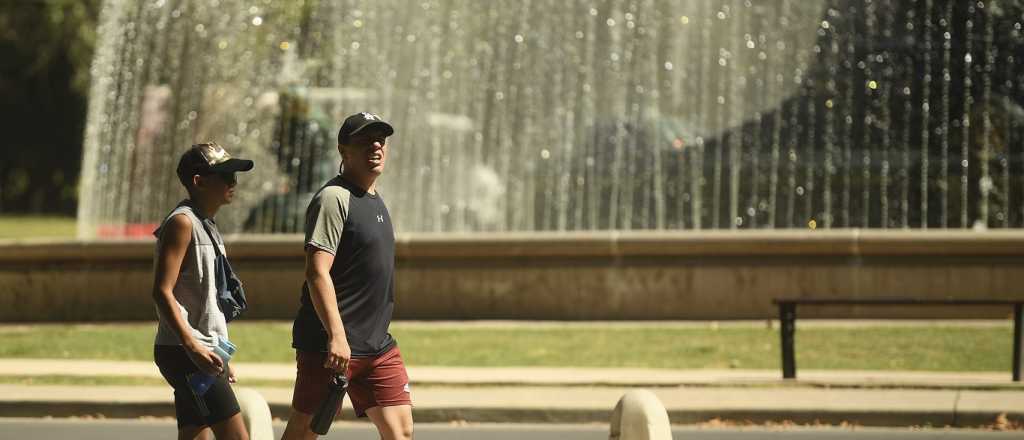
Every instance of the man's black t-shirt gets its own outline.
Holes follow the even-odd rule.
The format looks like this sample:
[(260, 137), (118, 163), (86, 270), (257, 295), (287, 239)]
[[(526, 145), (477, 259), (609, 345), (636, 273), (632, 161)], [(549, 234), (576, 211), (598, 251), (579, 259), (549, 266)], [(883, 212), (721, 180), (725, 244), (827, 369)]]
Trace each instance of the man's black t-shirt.
[[(394, 347), (395, 342), (388, 331), (394, 305), (394, 232), (389, 215), (381, 196), (367, 192), (345, 180), (339, 175), (327, 182), (312, 199), (306, 213), (305, 246), (318, 248), (336, 255), (330, 273), (334, 283), (339, 309), (353, 357), (377, 356)], [(327, 334), (311, 302), (308, 285), (304, 282), (299, 311), (293, 325), (293, 347), (300, 350), (325, 352), (327, 347)]]

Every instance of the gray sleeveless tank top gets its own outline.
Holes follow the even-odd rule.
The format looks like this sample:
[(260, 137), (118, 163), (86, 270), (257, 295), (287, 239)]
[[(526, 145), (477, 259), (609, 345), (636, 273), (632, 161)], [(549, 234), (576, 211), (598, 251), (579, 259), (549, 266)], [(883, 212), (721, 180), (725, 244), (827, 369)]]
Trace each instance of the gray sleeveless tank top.
[[(211, 349), (219, 344), (219, 340), (228, 338), (226, 319), (217, 304), (215, 271), (216, 251), (214, 246), (219, 246), (221, 253), (225, 251), (223, 241), (215, 227), (209, 227), (214, 236), (208, 235), (201, 220), (196, 214), (191, 204), (186, 201), (178, 205), (163, 221), (154, 234), (157, 238), (157, 253), (163, 242), (162, 232), (168, 221), (175, 215), (185, 215), (192, 223), (192, 238), (181, 266), (178, 278), (174, 286), (173, 291), (177, 307), (191, 329), (192, 335), (197, 341)], [(158, 308), (159, 323), (154, 345), (181, 345), (181, 342), (169, 323), (169, 319), (161, 315)], [(157, 261), (154, 255), (154, 267)]]

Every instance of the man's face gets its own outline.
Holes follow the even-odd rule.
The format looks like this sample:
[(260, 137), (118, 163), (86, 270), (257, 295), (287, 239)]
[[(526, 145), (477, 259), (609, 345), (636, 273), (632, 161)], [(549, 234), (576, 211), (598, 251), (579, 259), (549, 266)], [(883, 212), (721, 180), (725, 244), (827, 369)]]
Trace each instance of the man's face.
[(351, 137), (349, 144), (341, 148), (346, 170), (357, 173), (378, 176), (384, 171), (388, 148), (383, 129), (375, 128)]

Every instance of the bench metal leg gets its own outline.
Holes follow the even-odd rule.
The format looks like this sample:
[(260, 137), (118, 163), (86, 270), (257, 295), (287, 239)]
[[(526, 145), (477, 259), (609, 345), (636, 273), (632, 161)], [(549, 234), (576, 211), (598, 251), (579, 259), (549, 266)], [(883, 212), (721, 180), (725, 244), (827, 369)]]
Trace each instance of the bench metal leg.
[(1024, 314), (1022, 314), (1022, 308), (1024, 308), (1024, 304), (1018, 303), (1014, 305), (1013, 355), (1012, 372), (1012, 380), (1016, 382), (1021, 382), (1021, 369), (1024, 362), (1024, 353), (1021, 352), (1024, 344), (1024, 318)]
[(779, 306), (780, 330), (782, 354), (782, 367), (784, 379), (792, 379), (796, 378), (796, 368), (794, 342), (796, 311), (796, 303), (781, 302)]

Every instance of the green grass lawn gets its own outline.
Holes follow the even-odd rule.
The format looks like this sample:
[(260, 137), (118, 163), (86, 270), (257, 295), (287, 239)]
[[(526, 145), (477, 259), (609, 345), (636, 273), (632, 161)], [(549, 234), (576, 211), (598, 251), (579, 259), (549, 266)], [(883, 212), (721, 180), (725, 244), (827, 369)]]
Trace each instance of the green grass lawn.
[(0, 215), (0, 239), (29, 238), (74, 238), (76, 234), (76, 219), (72, 217), (34, 216), (16, 216)]
[[(779, 330), (753, 326), (713, 328), (620, 326), (511, 327), (403, 325), (399, 322), (391, 327), (409, 365), (434, 366), (464, 366), (639, 367), (685, 369), (779, 369)], [(797, 361), (800, 369), (839, 369), (948, 371), (1006, 371), (1010, 368), (1011, 324), (1003, 326), (967, 326), (954, 324), (919, 327), (808, 327), (797, 330)], [(80, 324), (0, 325), (0, 358), (47, 358), (151, 360), (155, 323), (134, 323), (130, 324)], [(232, 340), (240, 347), (235, 359), (241, 362), (292, 362), (295, 356), (290, 346), (290, 322), (240, 322), (231, 325)]]

